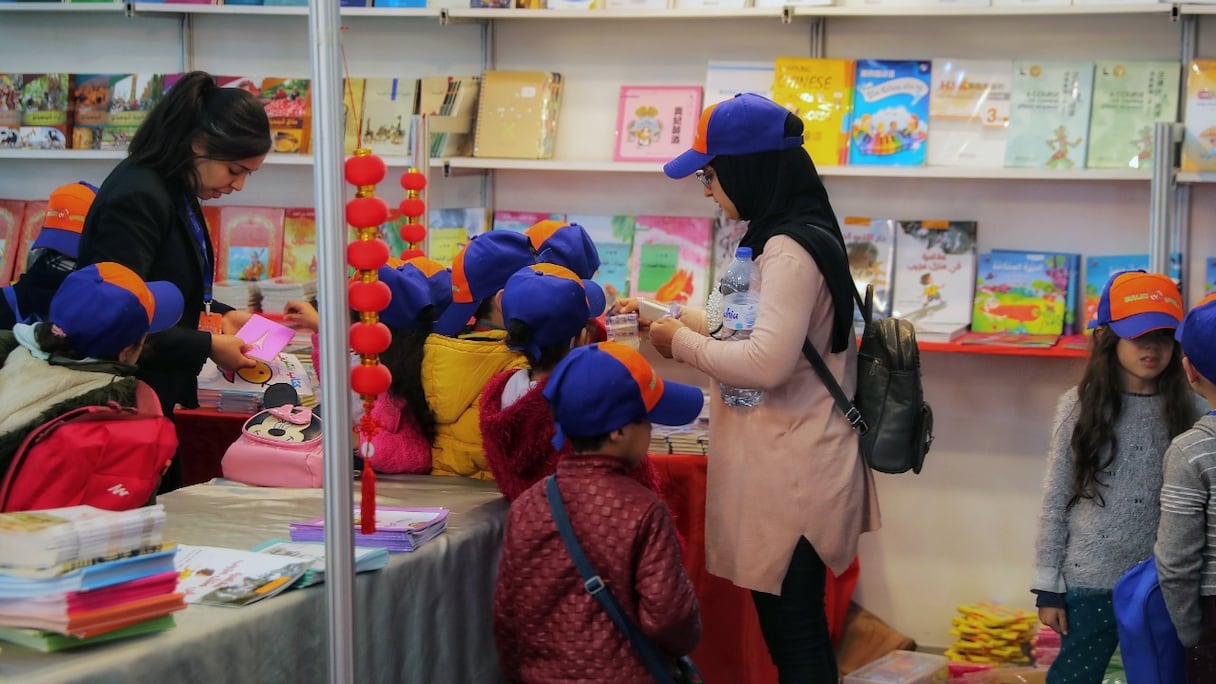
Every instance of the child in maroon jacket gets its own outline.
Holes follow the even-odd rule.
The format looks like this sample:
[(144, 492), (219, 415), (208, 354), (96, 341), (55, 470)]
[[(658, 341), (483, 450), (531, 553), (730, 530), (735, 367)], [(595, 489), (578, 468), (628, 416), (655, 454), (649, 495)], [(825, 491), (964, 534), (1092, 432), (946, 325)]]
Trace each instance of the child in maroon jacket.
[[(700, 388), (661, 380), (638, 351), (617, 343), (608, 342), (574, 349), (556, 366), (543, 392), (558, 422), (557, 441), (569, 440), (574, 452), (557, 464), (556, 475), (573, 530), (589, 561), (627, 615), (659, 650), (673, 660), (692, 651), (701, 639), (700, 610), (691, 581), (685, 573), (671, 515), (661, 497), (626, 474), (646, 456), (652, 422), (678, 426), (692, 421), (700, 411), (704, 400)], [(508, 681), (538, 684), (575, 681), (620, 684), (655, 681), (599, 602), (587, 592), (556, 528), (542, 482), (523, 492), (510, 507), (494, 599), (494, 631), (500, 663)]]

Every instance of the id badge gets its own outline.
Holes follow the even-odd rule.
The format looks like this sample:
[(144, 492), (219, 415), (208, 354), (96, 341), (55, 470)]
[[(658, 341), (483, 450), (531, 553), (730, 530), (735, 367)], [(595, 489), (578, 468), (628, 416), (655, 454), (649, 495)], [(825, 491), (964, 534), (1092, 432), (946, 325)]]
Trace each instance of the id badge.
[(223, 320), (222, 315), (214, 312), (206, 312), (200, 313), (198, 329), (201, 331), (216, 335), (223, 333)]

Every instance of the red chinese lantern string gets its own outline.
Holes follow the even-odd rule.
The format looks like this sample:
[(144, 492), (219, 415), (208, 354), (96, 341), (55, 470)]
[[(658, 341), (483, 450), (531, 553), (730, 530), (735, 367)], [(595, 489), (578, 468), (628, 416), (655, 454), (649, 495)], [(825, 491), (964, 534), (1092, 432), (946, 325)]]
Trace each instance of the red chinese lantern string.
[(409, 248), (402, 253), (401, 258), (407, 260), (415, 256), (422, 256), (426, 254), (419, 246), (426, 238), (426, 229), (419, 219), (426, 213), (426, 205), (422, 195), (425, 190), (427, 181), (426, 176), (415, 167), (410, 167), (402, 174), (400, 182), (402, 186), (406, 191), (406, 197), (399, 205), (399, 210), (406, 220), (399, 230), (399, 234), (402, 240), (408, 244)]

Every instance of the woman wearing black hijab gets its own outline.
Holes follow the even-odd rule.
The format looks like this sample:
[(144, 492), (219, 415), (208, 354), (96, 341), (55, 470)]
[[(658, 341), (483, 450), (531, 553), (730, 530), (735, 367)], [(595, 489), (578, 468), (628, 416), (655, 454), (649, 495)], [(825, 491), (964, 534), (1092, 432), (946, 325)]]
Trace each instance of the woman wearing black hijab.
[[(852, 288), (843, 239), (824, 186), (802, 144), (802, 120), (768, 99), (747, 93), (705, 109), (692, 148), (663, 167), (672, 179), (697, 174), (706, 193), (729, 218), (750, 221), (740, 245), (751, 247), (758, 278), (759, 301), (755, 326), (746, 341), (716, 340), (704, 311), (684, 307), (678, 317), (649, 322), (650, 340), (660, 353), (698, 368), (719, 383), (763, 390), (763, 400), (755, 407), (727, 407), (716, 390), (712, 395), (706, 509), (706, 563), (708, 571), (752, 590), (761, 628), (782, 683), (835, 683), (839, 680), (824, 607), (825, 572), (843, 573), (856, 556), (858, 535), (878, 528), (879, 515), (872, 477), (860, 454), (858, 438), (801, 351), (804, 338), (816, 348), (848, 396), (855, 391), (857, 348), (852, 326)], [(622, 311), (636, 310), (636, 300), (622, 300)]]

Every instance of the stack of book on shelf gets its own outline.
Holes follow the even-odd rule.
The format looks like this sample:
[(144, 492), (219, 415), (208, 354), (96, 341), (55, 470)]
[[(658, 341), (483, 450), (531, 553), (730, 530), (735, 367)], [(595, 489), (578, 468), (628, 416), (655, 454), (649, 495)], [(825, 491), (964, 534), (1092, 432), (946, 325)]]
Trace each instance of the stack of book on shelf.
[[(315, 542), (294, 542), (281, 539), (272, 539), (255, 547), (252, 551), (302, 559), (312, 564), (300, 579), (292, 587), (299, 588), (324, 582), (326, 568), (324, 543), (319, 541)], [(379, 570), (386, 567), (389, 559), (388, 550), (382, 547), (358, 547), (354, 548), (355, 558), (355, 573)]]
[(171, 613), (185, 607), (182, 594), (177, 593), (177, 573), (174, 566), (175, 546), (163, 541), (164, 508), (159, 505), (118, 512), (83, 506), (0, 514), (0, 608), (0, 639), (41, 651), (53, 651), (164, 630), (175, 626)]
[(291, 384), (299, 394), (301, 405), (313, 407), (319, 402), (310, 375), (298, 355), (281, 352), (270, 362), (258, 359), (254, 367), (241, 369), (234, 372), (221, 370), (209, 358), (205, 363), (198, 377), (198, 395), (200, 407), (226, 412), (241, 413), (253, 413), (261, 409), (263, 395), (267, 386), (281, 382)]
[(677, 454), (707, 456), (709, 445), (708, 427), (709, 423), (709, 395), (705, 391), (702, 411), (691, 423), (681, 426), (671, 426), (653, 425), (648, 452), (652, 454)]
[(258, 308), (254, 310), (275, 314), (282, 313), (290, 301), (312, 301), (316, 299), (316, 279), (301, 282), (285, 278), (276, 278), (249, 283), (250, 289), (256, 291), (255, 297), (259, 303)]
[[(361, 532), (361, 517), (360, 508), (356, 506), (354, 510), (354, 541), (357, 546), (386, 548), (389, 552), (409, 552), (445, 531), (448, 508), (417, 508), (377, 506), (375, 510), (376, 522), (376, 532), (368, 536)], [(302, 542), (324, 541), (325, 521), (323, 517), (309, 521), (289, 523), (291, 541)]]

